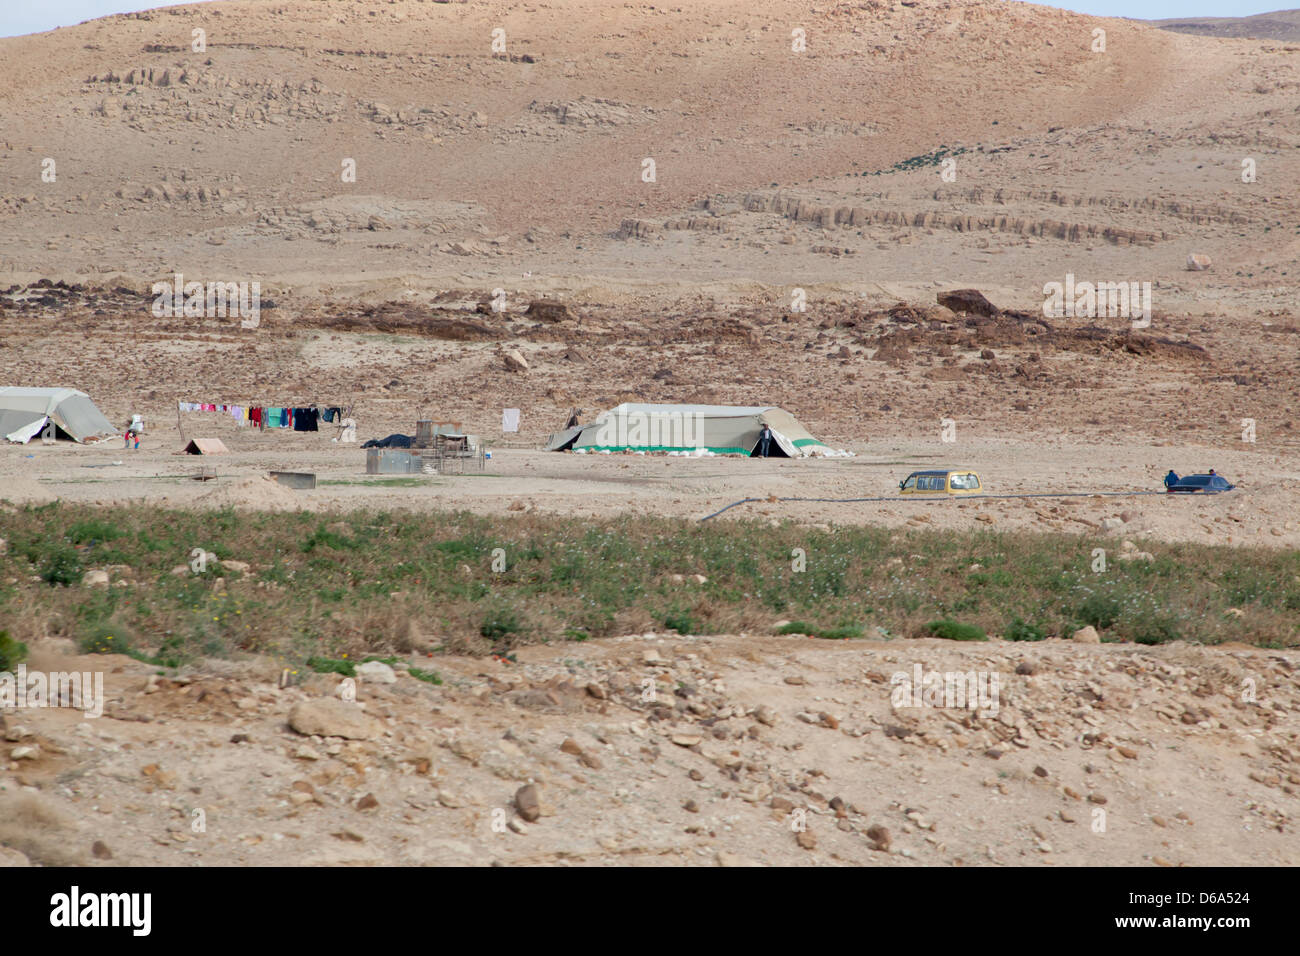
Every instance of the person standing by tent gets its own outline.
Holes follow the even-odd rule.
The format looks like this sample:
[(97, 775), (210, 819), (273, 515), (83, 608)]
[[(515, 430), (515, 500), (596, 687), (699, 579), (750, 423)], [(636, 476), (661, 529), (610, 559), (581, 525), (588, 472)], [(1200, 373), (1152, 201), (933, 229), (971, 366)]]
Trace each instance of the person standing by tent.
[(768, 425), (764, 422), (760, 431), (759, 442), (759, 456), (764, 458), (769, 457), (769, 451), (772, 433)]
[(124, 437), (125, 441), (124, 448), (130, 448), (134, 439), (134, 449), (138, 450), (139, 447), (140, 435), (143, 429), (143, 424), (141, 415), (137, 414), (132, 414), (131, 421), (127, 424)]

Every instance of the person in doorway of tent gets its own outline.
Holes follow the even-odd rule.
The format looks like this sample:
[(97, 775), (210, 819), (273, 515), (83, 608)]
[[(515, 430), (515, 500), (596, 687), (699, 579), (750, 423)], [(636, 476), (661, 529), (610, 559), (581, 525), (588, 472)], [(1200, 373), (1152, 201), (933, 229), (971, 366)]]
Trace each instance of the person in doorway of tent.
[(1170, 488), (1179, 480), (1179, 476), (1172, 468), (1165, 477), (1163, 482), (1166, 489)]
[(769, 457), (769, 451), (772, 434), (769, 426), (765, 423), (762, 427), (759, 438), (759, 456), (764, 458)]

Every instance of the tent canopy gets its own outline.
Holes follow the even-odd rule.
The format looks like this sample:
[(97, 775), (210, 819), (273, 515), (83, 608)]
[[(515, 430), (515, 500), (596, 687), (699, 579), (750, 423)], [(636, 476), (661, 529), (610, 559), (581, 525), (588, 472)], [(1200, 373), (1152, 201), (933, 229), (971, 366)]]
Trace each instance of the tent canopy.
[(789, 412), (774, 406), (728, 406), (624, 403), (599, 415), (593, 423), (576, 426), (551, 436), (547, 450), (601, 451), (696, 452), (702, 450), (715, 454), (752, 455), (757, 447), (762, 426), (766, 424), (773, 433), (772, 456), (806, 457), (825, 453), (828, 449), (805, 429)]
[(70, 388), (40, 388), (0, 387), (0, 434), (10, 441), (25, 443), (41, 431), (47, 420), (53, 422), (59, 434), (78, 442), (83, 442), (116, 435), (119, 431), (100, 411), (86, 393)]

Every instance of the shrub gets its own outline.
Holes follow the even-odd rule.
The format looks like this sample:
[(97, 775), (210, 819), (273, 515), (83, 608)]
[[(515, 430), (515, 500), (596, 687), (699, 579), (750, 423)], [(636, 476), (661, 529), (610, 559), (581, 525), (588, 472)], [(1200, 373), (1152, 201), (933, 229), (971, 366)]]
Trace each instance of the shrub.
[(665, 627), (683, 634), (691, 634), (697, 632), (697, 625), (689, 613), (683, 612), (671, 612), (665, 616), (663, 623)]
[(307, 659), (306, 665), (318, 673), (332, 673), (355, 678), (355, 666), (352, 661), (319, 657), (314, 656)]
[(1112, 627), (1119, 618), (1122, 610), (1119, 600), (1113, 596), (1099, 593), (1092, 593), (1078, 605), (1076, 613), (1083, 624), (1093, 626), (1099, 629), (1106, 629)]
[(523, 625), (513, 610), (503, 608), (494, 610), (487, 615), (480, 626), (480, 632), (481, 636), (490, 640), (499, 640), (523, 632)]
[(77, 552), (71, 548), (63, 547), (48, 552), (40, 566), (39, 574), (42, 579), (52, 586), (60, 585), (69, 586), (78, 582), (82, 575), (81, 559)]
[(1043, 628), (1026, 622), (1017, 616), (1006, 627), (1003, 635), (1004, 639), (1012, 641), (1042, 641), (1047, 635)]
[(79, 645), (84, 654), (114, 654), (131, 655), (131, 647), (129, 639), (118, 629), (106, 625), (102, 625), (93, 629), (80, 640)]
[(984, 641), (988, 639), (986, 633), (979, 627), (954, 621), (950, 619), (944, 619), (931, 622), (925, 626), (933, 636), (945, 639), (960, 641)]
[(7, 631), (0, 631), (0, 671), (11, 671), (27, 657), (27, 645), (12, 638)]

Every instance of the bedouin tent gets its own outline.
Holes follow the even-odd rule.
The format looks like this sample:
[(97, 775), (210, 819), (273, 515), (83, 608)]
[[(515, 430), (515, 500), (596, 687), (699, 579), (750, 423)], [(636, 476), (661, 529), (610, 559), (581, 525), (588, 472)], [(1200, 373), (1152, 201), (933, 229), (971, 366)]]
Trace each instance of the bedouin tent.
[(689, 454), (757, 455), (761, 427), (765, 424), (771, 429), (773, 440), (768, 453), (774, 457), (807, 457), (829, 453), (830, 449), (808, 432), (789, 412), (774, 406), (739, 407), (728, 406), (624, 403), (600, 415), (591, 423), (572, 427), (550, 436), (546, 450), (594, 453), (632, 451)]
[(185, 454), (202, 455), (228, 454), (228, 450), (220, 438), (196, 438), (189, 441), (183, 450)]
[(47, 422), (51, 422), (56, 426), (55, 437), (62, 437), (81, 442), (117, 435), (119, 431), (102, 413), (86, 393), (70, 388), (40, 388), (0, 387), (0, 433), (7, 441), (25, 444), (45, 429)]

